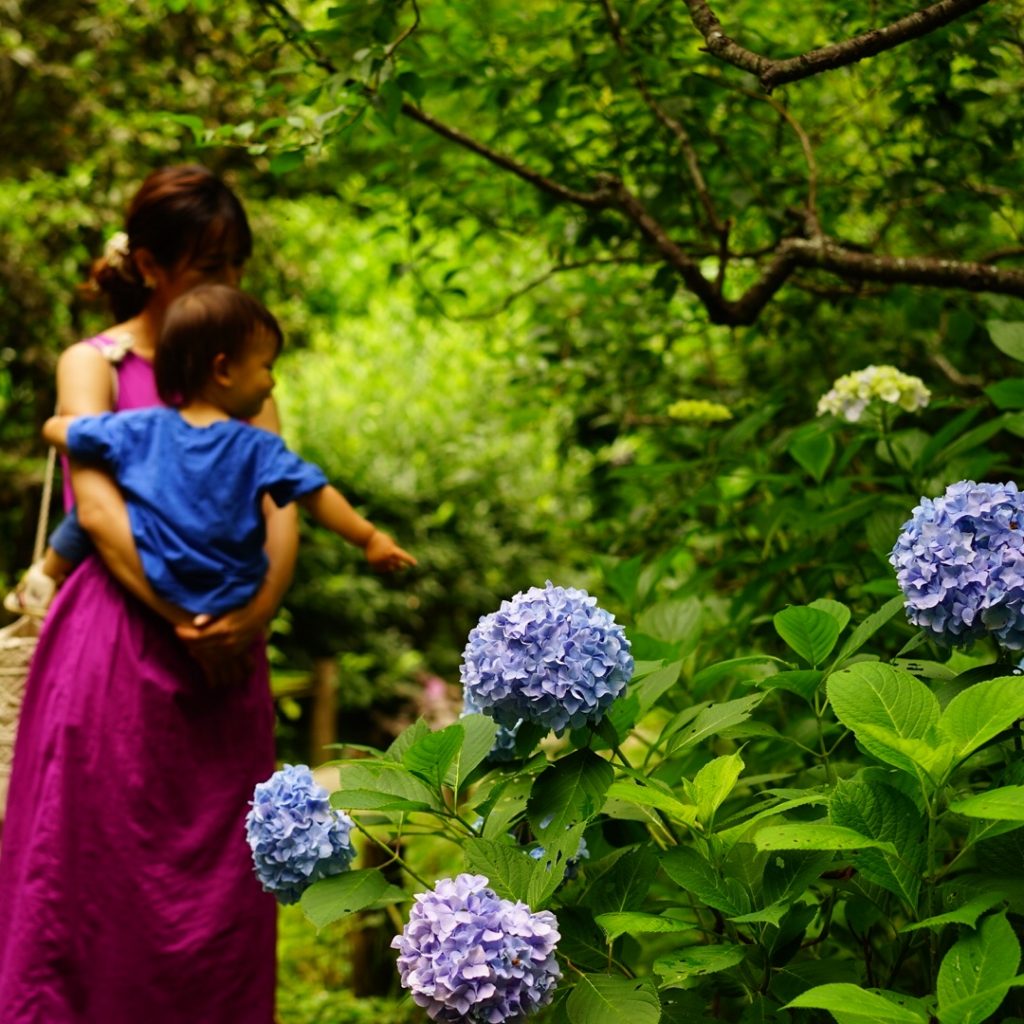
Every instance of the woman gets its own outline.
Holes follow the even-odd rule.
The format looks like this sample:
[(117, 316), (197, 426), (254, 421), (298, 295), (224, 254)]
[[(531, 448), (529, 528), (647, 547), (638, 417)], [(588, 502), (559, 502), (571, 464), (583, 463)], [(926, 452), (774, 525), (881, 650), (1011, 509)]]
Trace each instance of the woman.
[[(0, 858), (0, 1019), (6, 1024), (182, 1024), (269, 1024), (273, 1020), (275, 904), (254, 878), (241, 824), (253, 786), (273, 772), (273, 707), (261, 634), (289, 583), (296, 551), (295, 507), (266, 509), (269, 570), (261, 590), (249, 604), (214, 621), (189, 620), (154, 595), (140, 568), (122, 498), (108, 477), (94, 469), (70, 467), (79, 519), (98, 549), (66, 580), (49, 611), (30, 673), (18, 736)], [(143, 184), (127, 212), (127, 247), (114, 246), (94, 269), (94, 278), (111, 298), (119, 325), (64, 352), (58, 365), (58, 408), (74, 416), (156, 404), (151, 363), (164, 314), (171, 300), (201, 282), (237, 283), (252, 240), (244, 209), (229, 188), (202, 167), (175, 167), (154, 172)], [(270, 430), (279, 426), (272, 405), (253, 422)]]

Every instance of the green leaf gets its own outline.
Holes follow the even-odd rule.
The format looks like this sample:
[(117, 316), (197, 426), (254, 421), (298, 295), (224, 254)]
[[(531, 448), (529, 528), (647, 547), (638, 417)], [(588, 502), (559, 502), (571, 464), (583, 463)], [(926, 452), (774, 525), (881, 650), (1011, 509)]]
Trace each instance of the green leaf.
[(1024, 409), (1024, 378), (1012, 378), (999, 381), (985, 388), (984, 392), (997, 407), (1002, 410), (1015, 410)]
[(986, 321), (986, 326), (993, 344), (1005, 354), (1018, 361), (1024, 361), (1024, 322), (1011, 322), (996, 320)]
[(649, 914), (636, 912), (613, 912), (597, 915), (596, 920), (611, 942), (623, 934), (656, 933), (669, 933), (693, 930), (694, 926), (692, 922)]
[(923, 739), (940, 719), (939, 703), (927, 686), (910, 674), (878, 662), (861, 662), (831, 675), (827, 687), (829, 700), (836, 717), (857, 735), (858, 741), (873, 755), (912, 774), (917, 774), (913, 761), (887, 744), (874, 738), (865, 726), (877, 726), (902, 738)]
[(409, 71), (405, 71), (396, 76), (396, 83), (403, 92), (411, 96), (419, 103), (425, 94), (425, 85), (422, 79), (415, 72)]
[(977, 929), (961, 937), (946, 954), (939, 969), (937, 985), (938, 1015), (941, 1024), (977, 1024), (988, 1019), (1000, 1006), (1015, 978), (1021, 957), (1020, 944), (1004, 912), (985, 918)]
[(632, 979), (602, 974), (586, 974), (581, 977), (574, 987), (567, 1000), (567, 1013), (572, 1024), (657, 1024), (661, 1016), (661, 1006), (657, 991), (649, 979)]
[(460, 718), (459, 723), (465, 732), (465, 739), (449, 766), (443, 782), (457, 793), (467, 776), (487, 757), (493, 746), (498, 727), (497, 723), (488, 716), (480, 714), (472, 714)]
[(615, 781), (606, 793), (606, 800), (620, 800), (663, 811), (684, 824), (693, 824), (697, 817), (697, 805), (684, 803), (656, 780), (644, 777), (637, 773), (626, 773), (627, 777)]
[(762, 901), (768, 905), (776, 904), (784, 908), (803, 895), (810, 885), (818, 880), (834, 859), (832, 851), (789, 851), (776, 851), (766, 859), (762, 880)]
[(787, 449), (797, 463), (811, 475), (815, 481), (821, 483), (835, 454), (835, 442), (832, 433), (816, 432), (798, 434), (787, 444)]
[(682, 661), (676, 661), (646, 676), (639, 682), (634, 682), (629, 689), (630, 695), (637, 697), (641, 716), (651, 709), (664, 694), (678, 682), (682, 666)]
[(709, 906), (731, 917), (747, 913), (750, 909), (749, 900), (740, 882), (735, 878), (721, 879), (711, 863), (690, 847), (674, 847), (661, 855), (661, 866), (670, 879)]
[(841, 648), (833, 663), (833, 668), (838, 668), (849, 658), (859, 651), (869, 639), (873, 636), (899, 612), (904, 608), (904, 599), (902, 595), (892, 598), (880, 609), (868, 617), (855, 628), (853, 632)]
[[(753, 678), (758, 679), (763, 674), (759, 670), (765, 667), (779, 666), (784, 669), (789, 667), (788, 663), (772, 656), (764, 655), (749, 655), (716, 663), (706, 667), (694, 675), (691, 684), (691, 691), (695, 697), (701, 697), (720, 681), (732, 677), (744, 680)], [(763, 685), (765, 680), (761, 679), (758, 685)]]
[(532, 908), (542, 907), (548, 899), (563, 883), (568, 862), (577, 855), (585, 827), (583, 822), (556, 834), (549, 834), (543, 841), (542, 852), (537, 858), (531, 857), (533, 866), (526, 901)]
[(880, 849), (896, 855), (896, 847), (890, 842), (873, 839), (849, 828), (823, 823), (797, 823), (765, 827), (757, 832), (753, 840), (758, 850), (819, 850), (846, 851), (868, 849)]
[(599, 912), (617, 912), (634, 909), (642, 904), (658, 869), (658, 857), (653, 848), (653, 844), (620, 848), (615, 854), (590, 867), (587, 872), (592, 878), (585, 897), (587, 905)]
[(970, 817), (977, 818), (1024, 822), (1024, 785), (1002, 787), (969, 797), (951, 804), (949, 809), (956, 813)]
[(806, 606), (790, 606), (775, 614), (773, 620), (776, 630), (782, 639), (806, 662), (813, 667), (818, 667), (833, 649), (840, 633), (839, 623), (829, 612)]
[(666, 643), (679, 646), (680, 657), (694, 648), (701, 634), (703, 610), (700, 600), (694, 597), (659, 602), (642, 612), (637, 619), (637, 631)]
[(954, 760), (954, 748), (952, 743), (939, 741), (934, 732), (924, 739), (901, 737), (892, 730), (880, 726), (864, 725), (857, 734), (858, 740), (866, 747), (871, 744), (869, 749), (883, 760), (907, 771), (905, 765), (910, 764), (910, 770), (922, 781), (928, 780), (932, 786), (939, 786), (944, 780)]
[(271, 158), (269, 166), (270, 173), (275, 176), (282, 176), (302, 166), (305, 156), (305, 151), (300, 150), (278, 152)]
[(372, 810), (386, 812), (411, 811), (430, 811), (434, 805), (425, 801), (413, 800), (374, 790), (344, 789), (331, 794), (330, 801), (333, 807), (346, 811), (359, 810)]
[(606, 794), (614, 779), (614, 771), (608, 763), (589, 749), (580, 749), (547, 767), (534, 782), (527, 806), (527, 813), (535, 835), (543, 846), (548, 835), (556, 838), (568, 829), (587, 820), (600, 810)]
[(724, 731), (747, 720), (763, 698), (763, 694), (754, 694), (742, 698), (713, 705), (702, 710), (691, 723), (671, 738), (668, 748), (669, 753), (687, 748)]
[(741, 757), (737, 753), (716, 758), (704, 765), (694, 777), (691, 784), (697, 807), (697, 816), (706, 829), (710, 829), (715, 813), (721, 804), (728, 798), (745, 766)]
[(468, 866), (473, 872), (485, 875), (494, 891), (502, 898), (527, 902), (530, 880), (536, 863), (524, 849), (506, 843), (476, 838), (464, 841), (463, 848)]
[(402, 890), (390, 884), (378, 868), (346, 872), (315, 882), (301, 895), (300, 904), (306, 916), (318, 929), (374, 904), (402, 902), (410, 898)]
[(832, 616), (836, 621), (841, 632), (848, 625), (851, 618), (851, 613), (848, 607), (840, 602), (829, 599), (818, 599), (809, 603), (807, 607), (818, 609), (824, 611)]
[(822, 1009), (831, 1013), (844, 1024), (928, 1024), (928, 1017), (915, 1008), (901, 1005), (876, 993), (848, 983), (833, 983), (818, 986), (802, 993), (783, 1009), (799, 1008)]
[(439, 790), (447, 775), (449, 768), (460, 750), (465, 739), (465, 731), (461, 723), (455, 723), (442, 730), (425, 735), (406, 750), (402, 757), (402, 763), (408, 770)]
[(1024, 715), (1024, 681), (1019, 677), (1002, 677), (978, 683), (959, 693), (949, 702), (938, 724), (939, 732), (954, 744), (956, 760), (961, 760), (1003, 731)]
[(685, 982), (694, 977), (700, 977), (730, 969), (743, 961), (746, 955), (743, 946), (728, 944), (717, 945), (693, 946), (656, 959), (653, 964), (653, 971), (661, 978), (661, 988), (670, 988)]
[[(401, 765), (385, 760), (371, 762), (367, 761), (343, 764), (338, 767), (339, 789), (332, 796), (332, 805), (345, 807), (344, 798), (347, 791), (375, 791), (402, 800), (425, 804), (440, 811), (441, 806), (438, 796), (431, 788)], [(335, 796), (339, 802), (335, 803)]]
[(968, 900), (959, 908), (903, 926), (899, 931), (906, 932), (927, 928), (942, 928), (950, 924), (961, 924), (973, 928), (980, 916), (1002, 902), (1001, 894), (994, 892), (990, 892), (975, 896)]
[(776, 673), (759, 681), (758, 686), (765, 690), (780, 689), (793, 693), (808, 702), (812, 701), (824, 675), (821, 670), (796, 670)]
[(386, 752), (386, 757), (397, 762), (401, 762), (405, 752), (420, 739), (431, 733), (432, 731), (423, 718), (419, 718), (411, 725), (402, 731), (389, 746)]

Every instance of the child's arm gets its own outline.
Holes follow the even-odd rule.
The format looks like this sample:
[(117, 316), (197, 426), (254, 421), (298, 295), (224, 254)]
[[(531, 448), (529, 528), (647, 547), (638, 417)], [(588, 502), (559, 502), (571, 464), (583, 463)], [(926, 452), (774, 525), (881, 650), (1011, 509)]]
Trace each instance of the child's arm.
[(371, 566), (383, 570), (392, 570), (417, 564), (416, 559), (395, 544), (391, 537), (375, 528), (370, 522), (356, 512), (340, 492), (328, 485), (297, 499), (318, 522), (339, 535), (352, 544), (363, 549)]
[(55, 447), (62, 453), (67, 454), (67, 437), (68, 429), (75, 417), (62, 415), (50, 417), (42, 427), (42, 436), (47, 443)]

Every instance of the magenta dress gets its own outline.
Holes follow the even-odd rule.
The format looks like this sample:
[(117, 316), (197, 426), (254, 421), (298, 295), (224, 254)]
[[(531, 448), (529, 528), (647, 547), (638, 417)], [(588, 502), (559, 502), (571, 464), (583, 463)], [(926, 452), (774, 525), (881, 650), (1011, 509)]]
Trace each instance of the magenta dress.
[[(0, 1023), (5, 1024), (273, 1024), (276, 902), (256, 882), (244, 836), (244, 818), (254, 785), (273, 772), (273, 712), (263, 645), (259, 644), (251, 677), (240, 687), (213, 691), (168, 624), (127, 594), (94, 555), (75, 570), (58, 594), (46, 620), (31, 669), (17, 737), (0, 857)], [(129, 352), (119, 366), (118, 409), (156, 404), (151, 365)]]

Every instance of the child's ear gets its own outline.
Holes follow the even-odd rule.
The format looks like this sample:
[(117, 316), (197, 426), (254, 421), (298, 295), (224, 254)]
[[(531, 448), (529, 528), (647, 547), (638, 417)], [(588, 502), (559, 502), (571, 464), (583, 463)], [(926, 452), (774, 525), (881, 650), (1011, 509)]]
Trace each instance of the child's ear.
[(218, 353), (214, 358), (211, 369), (211, 378), (217, 385), (224, 387), (228, 387), (232, 385), (231, 363), (229, 358), (226, 353)]

